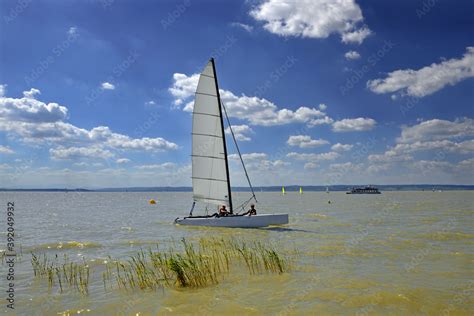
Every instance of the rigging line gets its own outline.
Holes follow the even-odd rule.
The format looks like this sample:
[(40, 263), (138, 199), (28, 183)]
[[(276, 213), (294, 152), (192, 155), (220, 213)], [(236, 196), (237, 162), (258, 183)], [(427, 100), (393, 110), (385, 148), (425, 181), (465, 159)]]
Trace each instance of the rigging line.
[(227, 112), (226, 108), (224, 104), (221, 99), (222, 109), (223, 107), (224, 111), (229, 128), (231, 132), (232, 137), (238, 153), (243, 167), (244, 171), (250, 187), (252, 193), (252, 197), (254, 198), (256, 202), (258, 202), (253, 188), (247, 171), (241, 154), (239, 147), (236, 141), (235, 137)]
[[(237, 205), (237, 209), (240, 209), (241, 207), (241, 211), (244, 211), (246, 206), (254, 197), (253, 196), (251, 197), (247, 200), (238, 206)], [(238, 214), (237, 215), (241, 212), (240, 211), (236, 213)]]

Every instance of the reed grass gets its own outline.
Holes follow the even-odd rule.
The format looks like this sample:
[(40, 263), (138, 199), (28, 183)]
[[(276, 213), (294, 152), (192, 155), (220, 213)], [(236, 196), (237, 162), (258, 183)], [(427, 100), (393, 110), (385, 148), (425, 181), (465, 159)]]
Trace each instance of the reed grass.
[(59, 262), (59, 258), (57, 253), (52, 260), (44, 254), (42, 256), (32, 253), (32, 257), (31, 261), (35, 278), (47, 279), (48, 283), (48, 288), (51, 289), (57, 284), (59, 287), (60, 292), (63, 292), (66, 286), (76, 289), (82, 294), (87, 295), (89, 290), (90, 269), (84, 258), (82, 262), (77, 263), (69, 261), (68, 256), (64, 253), (63, 262)]
[[(141, 250), (126, 260), (113, 260), (110, 256), (104, 262), (102, 274), (102, 279), (104, 290), (113, 289), (115, 286), (120, 289), (131, 290), (137, 289), (144, 290), (155, 290), (166, 287), (199, 288), (217, 284), (231, 273), (240, 273), (245, 270), (250, 274), (273, 273), (280, 274), (291, 271), (292, 261), (289, 256), (279, 251), (271, 244), (258, 241), (248, 241), (240, 239), (220, 238), (199, 238), (196, 243), (183, 239), (166, 251), (161, 251), (158, 247), (154, 249)], [(57, 255), (51, 260), (46, 255), (40, 256), (32, 254), (32, 265), (35, 276), (48, 279), (48, 287), (58, 286), (61, 293), (65, 287), (74, 288), (83, 294), (88, 295), (90, 269), (85, 260), (79, 263), (71, 262), (67, 256), (60, 263)]]

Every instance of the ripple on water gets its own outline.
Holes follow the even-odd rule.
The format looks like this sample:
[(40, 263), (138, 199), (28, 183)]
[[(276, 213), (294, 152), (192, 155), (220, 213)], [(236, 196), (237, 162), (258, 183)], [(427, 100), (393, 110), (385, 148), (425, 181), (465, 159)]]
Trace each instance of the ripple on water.
[(133, 246), (152, 245), (157, 245), (162, 243), (162, 241), (145, 240), (130, 240), (119, 243), (122, 245)]
[(427, 216), (422, 218), (421, 221), (424, 224), (431, 224), (439, 222), (443, 219), (438, 216)]
[(376, 287), (368, 287), (366, 288), (356, 288), (352, 289), (342, 288), (341, 289), (333, 288), (322, 289), (320, 288), (312, 290), (305, 294), (297, 298), (298, 301), (315, 302), (319, 301), (337, 304), (354, 310), (358, 314), (363, 313), (363, 310), (368, 308), (370, 313), (379, 314), (383, 311), (387, 312), (388, 310), (393, 309), (407, 313), (413, 314), (425, 313), (434, 314), (446, 306), (441, 303), (437, 303), (437, 299), (447, 300), (446, 295), (434, 290), (428, 288), (410, 289), (403, 289), (395, 288), (391, 289)]
[(433, 240), (438, 241), (455, 241), (469, 239), (474, 239), (474, 234), (467, 233), (461, 232), (453, 232), (437, 231), (439, 232), (434, 232), (418, 234), (417, 237), (420, 238)]
[(77, 249), (94, 248), (98, 248), (103, 246), (99, 243), (93, 242), (85, 242), (71, 241), (67, 241), (69, 242), (64, 242), (48, 243), (36, 245), (32, 246), (27, 249), (29, 251), (37, 251), (41, 250), (58, 249)]
[(337, 243), (332, 243), (318, 246), (315, 251), (311, 251), (303, 252), (304, 254), (312, 256), (330, 257), (335, 256), (341, 256), (362, 257), (372, 257), (376, 254), (368, 251), (363, 251), (359, 248), (355, 247), (351, 247), (349, 243), (339, 242)]
[(307, 217), (321, 219), (325, 219), (329, 218), (329, 216), (324, 214), (316, 213), (311, 213), (306, 215)]
[(345, 278), (341, 279), (335, 279), (333, 280), (336, 285), (334, 285), (334, 288), (351, 289), (367, 289), (376, 287), (379, 283), (365, 279), (352, 279)]
[(86, 314), (91, 313), (91, 309), (69, 309), (65, 311), (63, 311), (58, 313), (58, 315), (65, 316), (78, 315), (82, 314)]
[(426, 247), (427, 242), (419, 239), (406, 239), (398, 238), (390, 236), (390, 237), (386, 239), (374, 240), (371, 242), (376, 245), (380, 245), (386, 247), (390, 247), (394, 249), (400, 250), (411, 249), (417, 249)]

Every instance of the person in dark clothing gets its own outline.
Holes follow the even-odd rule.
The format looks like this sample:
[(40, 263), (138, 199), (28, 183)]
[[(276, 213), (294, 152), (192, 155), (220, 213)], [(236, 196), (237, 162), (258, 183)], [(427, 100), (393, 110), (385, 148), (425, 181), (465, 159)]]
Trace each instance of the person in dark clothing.
[(247, 215), (251, 216), (253, 215), (257, 215), (257, 210), (256, 212), (255, 205), (253, 204), (251, 204), (251, 207), (246, 213), (242, 214), (243, 216)]
[(230, 214), (226, 208), (225, 204), (224, 206), (223, 204), (222, 206), (219, 210), (219, 216), (226, 216)]

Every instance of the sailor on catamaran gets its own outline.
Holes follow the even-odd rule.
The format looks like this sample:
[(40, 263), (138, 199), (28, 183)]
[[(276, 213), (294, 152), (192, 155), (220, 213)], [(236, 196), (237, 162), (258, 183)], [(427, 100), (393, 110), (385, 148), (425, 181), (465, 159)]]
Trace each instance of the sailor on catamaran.
[(212, 214), (212, 215), (206, 217), (223, 217), (232, 215), (232, 213), (227, 210), (225, 205), (222, 205), (217, 213)]
[(226, 216), (230, 214), (232, 213), (228, 212), (228, 210), (227, 210), (225, 205), (222, 205), (220, 209), (219, 210), (219, 216)]
[(251, 204), (251, 208), (246, 212), (242, 214), (242, 216), (249, 215), (249, 216), (256, 215), (257, 215), (257, 210), (256, 212), (255, 205), (253, 204)]

